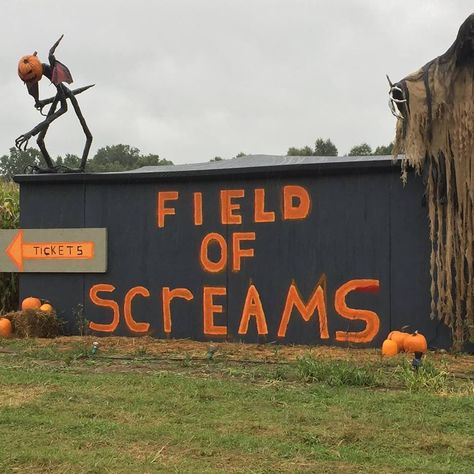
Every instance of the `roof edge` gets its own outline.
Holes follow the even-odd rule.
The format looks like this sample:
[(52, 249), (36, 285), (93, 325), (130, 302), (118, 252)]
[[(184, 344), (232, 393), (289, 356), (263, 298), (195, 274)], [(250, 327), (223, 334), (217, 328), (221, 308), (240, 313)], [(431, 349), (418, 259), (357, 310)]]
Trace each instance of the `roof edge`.
[(254, 155), (236, 159), (210, 163), (199, 163), (187, 165), (182, 165), (147, 167), (129, 171), (119, 172), (85, 173), (61, 173), (25, 174), (13, 176), (16, 183), (71, 183), (108, 182), (165, 181), (194, 178), (201, 179), (216, 177), (253, 177), (283, 174), (288, 175), (307, 173), (327, 174), (376, 170), (400, 171), (401, 156), (395, 160), (390, 156), (346, 157), (284, 157), (269, 155)]

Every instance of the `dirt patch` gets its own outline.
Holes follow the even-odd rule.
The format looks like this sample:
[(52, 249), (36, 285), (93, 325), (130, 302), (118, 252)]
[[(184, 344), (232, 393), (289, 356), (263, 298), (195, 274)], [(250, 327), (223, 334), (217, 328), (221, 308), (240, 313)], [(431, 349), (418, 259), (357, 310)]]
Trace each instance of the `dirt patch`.
[(0, 406), (3, 408), (7, 407), (14, 408), (22, 406), (35, 400), (48, 391), (45, 387), (34, 387), (19, 385), (21, 386), (9, 385), (0, 385)]
[[(98, 338), (90, 336), (81, 337), (77, 336), (71, 336), (52, 339), (34, 339), (33, 346), (40, 348), (50, 348), (60, 351), (70, 351), (76, 349), (90, 350), (96, 340), (99, 344), (99, 355), (117, 359), (117, 360), (130, 358), (157, 359), (172, 361), (205, 360), (209, 357), (209, 350), (212, 349), (212, 358), (216, 361), (256, 363), (272, 363), (279, 364), (294, 361), (301, 357), (307, 355), (328, 360), (343, 360), (361, 364), (366, 363), (380, 363), (381, 359), (380, 349), (362, 349), (354, 347), (345, 347), (266, 344), (248, 344), (228, 342), (203, 342), (187, 340), (168, 339), (156, 339), (149, 337), (104, 337)], [(429, 352), (426, 357), (451, 373), (470, 377), (474, 376), (474, 357), (467, 355), (455, 355), (443, 352)], [(400, 354), (392, 359), (384, 359), (384, 364), (396, 366), (404, 359), (412, 360), (412, 354)]]

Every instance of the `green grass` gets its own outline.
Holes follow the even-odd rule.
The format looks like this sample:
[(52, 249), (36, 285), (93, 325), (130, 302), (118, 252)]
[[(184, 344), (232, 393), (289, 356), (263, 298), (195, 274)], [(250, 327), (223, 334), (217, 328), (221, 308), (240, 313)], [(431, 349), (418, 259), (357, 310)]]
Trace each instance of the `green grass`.
[(375, 386), (381, 383), (381, 378), (376, 376), (379, 375), (374, 367), (358, 367), (352, 363), (344, 361), (339, 361), (320, 359), (308, 355), (299, 359), (297, 366), (300, 377), (307, 382), (320, 382), (325, 383), (331, 386)]
[[(63, 351), (53, 347), (40, 348), (32, 341), (14, 341), (2, 347), (13, 352), (0, 354), (0, 472), (60, 473), (230, 472), (266, 473), (278, 472), (387, 473), (471, 473), (474, 462), (474, 398), (470, 382), (444, 381), (440, 387), (423, 384), (415, 389), (403, 381), (413, 376), (392, 364), (357, 366), (347, 362), (333, 361), (332, 368), (308, 357), (291, 364), (253, 364), (198, 361), (184, 355), (182, 361), (156, 360), (141, 349), (128, 360), (117, 360), (102, 354), (92, 358), (88, 347), (79, 345)], [(442, 370), (429, 366), (423, 378), (437, 377)]]

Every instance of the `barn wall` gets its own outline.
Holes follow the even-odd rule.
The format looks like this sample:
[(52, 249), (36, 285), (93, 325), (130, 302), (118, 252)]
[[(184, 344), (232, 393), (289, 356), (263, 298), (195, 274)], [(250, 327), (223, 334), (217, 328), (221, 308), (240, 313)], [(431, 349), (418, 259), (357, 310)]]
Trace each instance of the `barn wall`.
[[(113, 319), (112, 309), (93, 302), (90, 294), (102, 284), (111, 285), (112, 291), (96, 292), (97, 297), (116, 302), (119, 312), (119, 324), (112, 333), (99, 330), (98, 334), (135, 335), (146, 333), (156, 337), (241, 340), (247, 342), (280, 340), (289, 343), (373, 346), (380, 344), (390, 330), (408, 324), (424, 333), (433, 347), (449, 346), (448, 332), (444, 326), (430, 320), (428, 221), (422, 198), (422, 184), (414, 176), (403, 189), (397, 167), (385, 166), (373, 168), (332, 170), (323, 168), (249, 173), (229, 172), (220, 176), (166, 176), (123, 174), (100, 179), (97, 175), (85, 175), (81, 178), (29, 177), (21, 179), (21, 228), (107, 227), (108, 231), (108, 271), (104, 274), (22, 274), (20, 281), (21, 296), (34, 295), (50, 300), (67, 322), (67, 331), (76, 332), (75, 307), (83, 304), (86, 318), (96, 324), (109, 324)], [(228, 259), (224, 269), (214, 273), (206, 271), (200, 258), (203, 240), (209, 233), (218, 233), (226, 243)], [(284, 191), (289, 185), (307, 191), (310, 201), (310, 212), (304, 219), (284, 219)], [(222, 224), (221, 190), (241, 190), (244, 196), (230, 201), (240, 207), (230, 212), (243, 220), (241, 224)], [(178, 288), (188, 291), (188, 299), (175, 298), (170, 303), (171, 333), (165, 331), (163, 311), (163, 293)], [(275, 213), (274, 222), (255, 222), (255, 189), (264, 189), (266, 211)], [(164, 227), (158, 227), (158, 194), (171, 191), (178, 192), (178, 199), (165, 201), (165, 206), (175, 213), (164, 216)], [(253, 256), (242, 256), (239, 269), (233, 268), (234, 241), (242, 236), (241, 249), (253, 249)], [(194, 193), (202, 193), (202, 225), (194, 225)], [(359, 341), (374, 313), (380, 324), (378, 331)], [(296, 288), (301, 302), (300, 307), (288, 308), (290, 287)], [(342, 294), (345, 288), (353, 289), (345, 295), (346, 311), (336, 306), (336, 293)], [(222, 257), (215, 242), (208, 249), (209, 260), (216, 262)], [(360, 280), (375, 280), (378, 287), (364, 292)], [(290, 317), (285, 331), (281, 328), (285, 305)], [(248, 316), (248, 328), (241, 328), (243, 314)], [(289, 202), (297, 208), (300, 202), (297, 197)], [(350, 319), (351, 309), (363, 310)]]

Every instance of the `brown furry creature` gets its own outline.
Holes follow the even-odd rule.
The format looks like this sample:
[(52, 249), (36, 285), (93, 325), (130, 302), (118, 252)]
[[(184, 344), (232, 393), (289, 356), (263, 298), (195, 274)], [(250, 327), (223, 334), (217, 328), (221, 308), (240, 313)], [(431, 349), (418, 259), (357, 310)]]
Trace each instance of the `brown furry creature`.
[(432, 309), (432, 316), (443, 320), (452, 329), (454, 346), (460, 348), (468, 335), (474, 336), (474, 114), (474, 13), (461, 26), (455, 42), (445, 53), (395, 84), (391, 84), (390, 97), (392, 110), (398, 118), (394, 154), (404, 151), (403, 176), (405, 180), (407, 167), (411, 166), (424, 175), (426, 186), (425, 194), (428, 206), (432, 249), (430, 258)]

